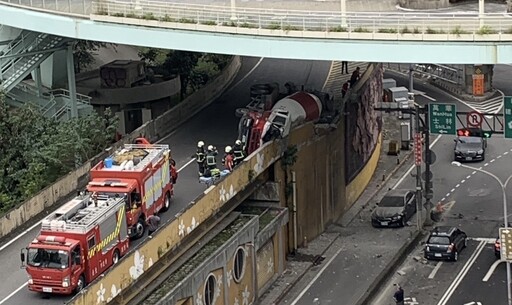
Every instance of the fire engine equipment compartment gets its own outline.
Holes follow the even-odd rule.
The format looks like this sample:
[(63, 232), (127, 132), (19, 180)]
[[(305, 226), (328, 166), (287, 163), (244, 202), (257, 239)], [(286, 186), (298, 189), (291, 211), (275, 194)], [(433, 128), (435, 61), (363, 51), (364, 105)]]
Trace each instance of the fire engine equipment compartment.
[[(91, 181), (88, 183), (87, 190), (108, 197), (117, 196), (126, 198), (126, 211), (128, 227), (128, 234), (133, 238), (141, 238), (146, 230), (146, 218), (156, 212), (168, 211), (173, 193), (173, 185), (177, 178), (174, 160), (171, 159), (171, 153), (168, 145), (146, 144), (150, 142), (146, 142), (142, 144), (125, 144), (106, 159), (100, 162), (90, 170)], [(111, 165), (107, 159), (112, 159)]]

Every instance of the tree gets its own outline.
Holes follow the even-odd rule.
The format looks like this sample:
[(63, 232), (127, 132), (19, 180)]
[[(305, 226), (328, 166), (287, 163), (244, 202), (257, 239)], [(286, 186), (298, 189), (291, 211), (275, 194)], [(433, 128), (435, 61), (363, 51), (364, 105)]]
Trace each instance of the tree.
[(74, 63), (75, 73), (81, 73), (82, 69), (86, 68), (90, 65), (95, 62), (94, 56), (99, 49), (109, 46), (113, 46), (115, 49), (115, 44), (86, 40), (79, 40), (75, 43), (73, 52), (74, 56)]
[(0, 97), (0, 148), (0, 210), (8, 210), (18, 203), (32, 196), (85, 161), (97, 154), (113, 141), (118, 120), (108, 109), (103, 117), (95, 113), (85, 117), (77, 118), (64, 122), (59, 122), (53, 119), (42, 116), (38, 110), (28, 106), (9, 110), (2, 97)]
[(181, 87), (180, 94), (181, 100), (186, 96), (191, 74), (193, 69), (197, 65), (198, 61), (201, 56), (201, 53), (190, 52), (186, 51), (177, 51), (170, 51), (167, 55), (167, 57), (163, 65), (165, 70), (171, 71), (175, 71), (180, 77)]

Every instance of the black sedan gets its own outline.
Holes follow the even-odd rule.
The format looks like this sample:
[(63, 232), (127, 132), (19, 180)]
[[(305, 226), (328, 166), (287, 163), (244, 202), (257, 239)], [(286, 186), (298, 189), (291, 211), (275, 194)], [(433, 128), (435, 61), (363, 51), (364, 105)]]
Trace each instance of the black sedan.
[(416, 193), (410, 190), (396, 189), (388, 192), (377, 205), (377, 206), (373, 211), (371, 217), (372, 226), (377, 227), (385, 227), (396, 226), (403, 227), (416, 211)]
[(466, 161), (481, 161), (485, 160), (485, 152), (487, 145), (486, 139), (482, 137), (468, 136), (460, 136), (454, 139), (455, 144), (454, 153), (454, 160), (459, 162)]

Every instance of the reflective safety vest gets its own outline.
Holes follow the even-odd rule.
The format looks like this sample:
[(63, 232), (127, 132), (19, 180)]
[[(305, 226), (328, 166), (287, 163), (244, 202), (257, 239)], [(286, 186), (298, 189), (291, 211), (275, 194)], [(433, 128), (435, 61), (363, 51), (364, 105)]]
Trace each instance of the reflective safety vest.
[(244, 152), (241, 146), (237, 145), (236, 144), (233, 150), (234, 160), (240, 160), (244, 158)]
[(202, 151), (198, 150), (196, 153), (196, 159), (197, 163), (204, 163), (205, 159), (205, 153)]
[(206, 164), (209, 166), (216, 166), (216, 159), (214, 155), (212, 154), (208, 154), (206, 157)]

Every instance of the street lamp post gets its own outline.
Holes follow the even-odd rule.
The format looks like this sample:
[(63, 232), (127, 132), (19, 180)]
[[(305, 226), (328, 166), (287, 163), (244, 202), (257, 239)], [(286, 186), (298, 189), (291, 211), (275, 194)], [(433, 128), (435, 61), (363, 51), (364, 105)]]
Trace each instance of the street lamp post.
[[(502, 190), (502, 194), (504, 219), (504, 224), (505, 228), (509, 228), (508, 221), (507, 204), (506, 187), (508, 183), (512, 177), (512, 175), (508, 177), (504, 184), (497, 176), (492, 173), (482, 169), (468, 166), (454, 160), (451, 164), (455, 166), (466, 168), (472, 170), (483, 173), (491, 177), (496, 180), (499, 184)], [(511, 268), (510, 263), (506, 260), (507, 282), (507, 304), (512, 305), (511, 274)]]

